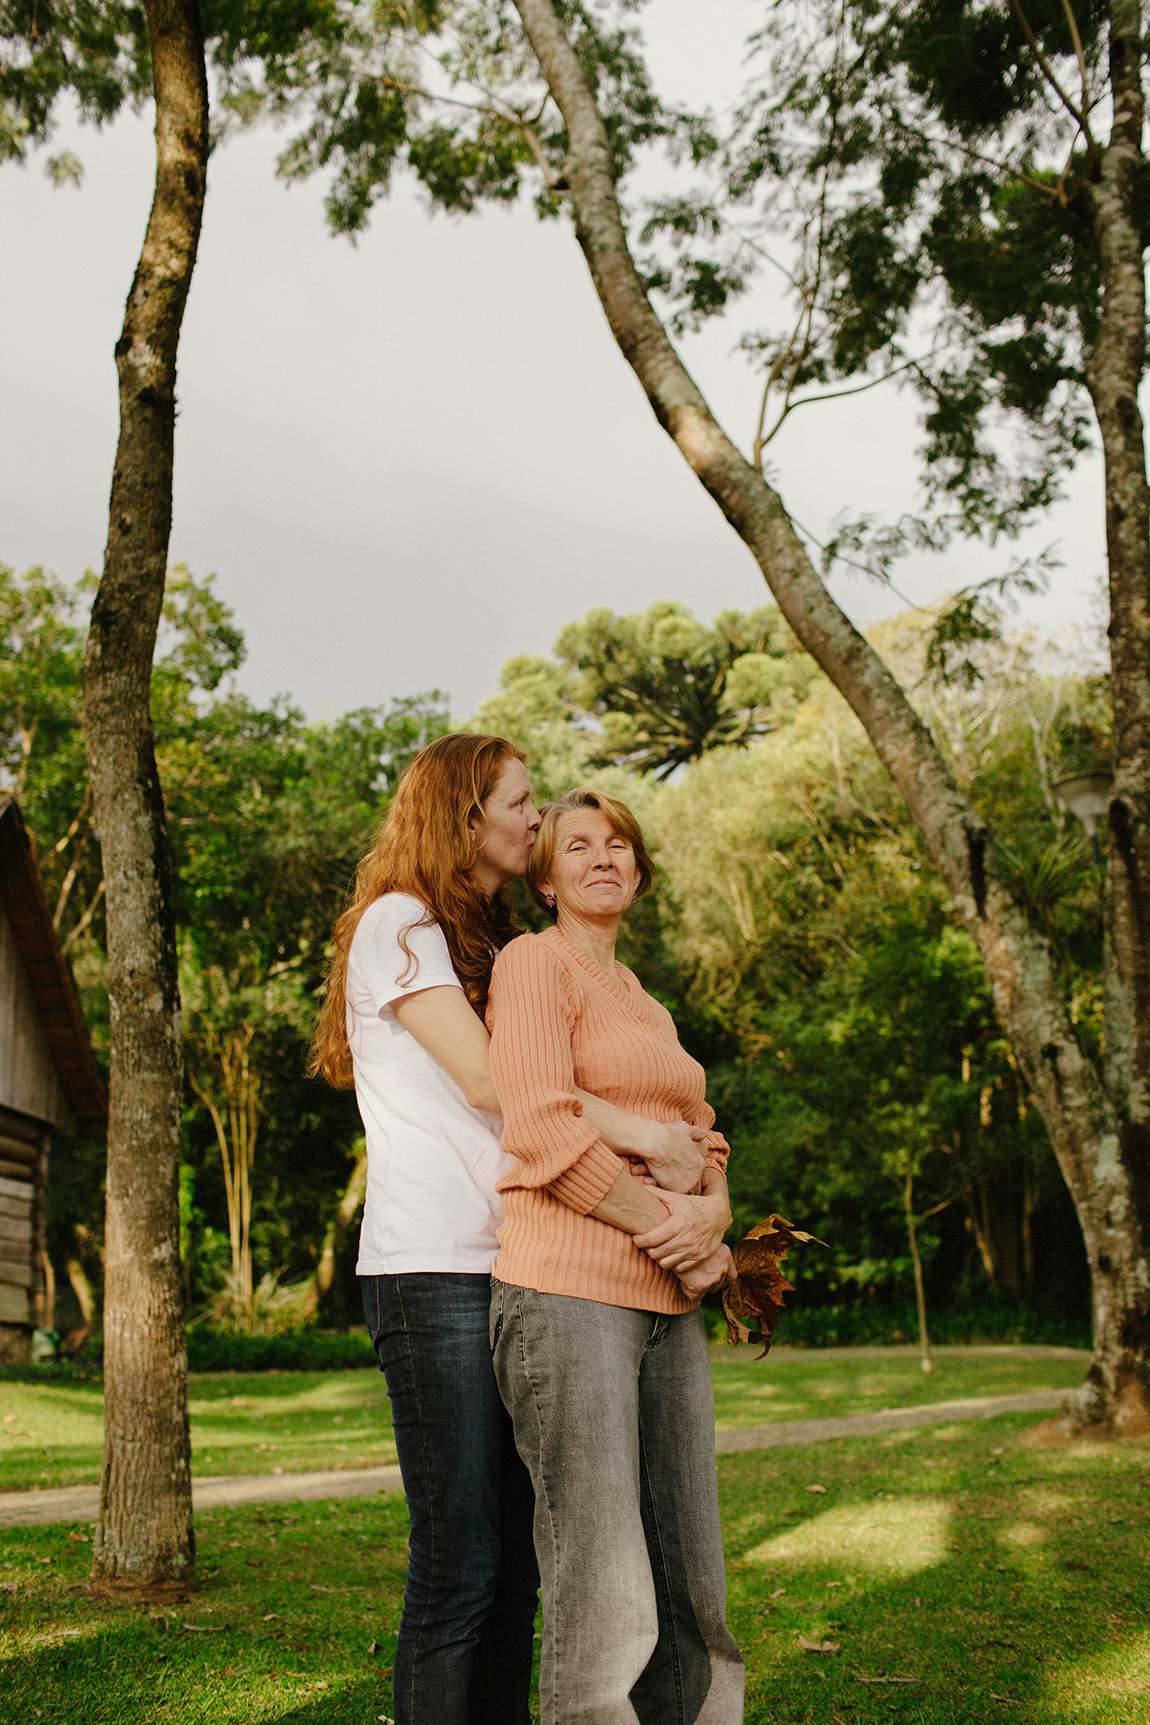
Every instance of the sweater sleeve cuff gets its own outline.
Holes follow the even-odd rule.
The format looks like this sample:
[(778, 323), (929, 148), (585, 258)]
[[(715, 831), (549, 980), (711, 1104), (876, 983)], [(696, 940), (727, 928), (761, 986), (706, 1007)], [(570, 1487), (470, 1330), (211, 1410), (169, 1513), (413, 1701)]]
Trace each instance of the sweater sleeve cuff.
[(720, 1132), (711, 1130), (704, 1141), (705, 1157), (705, 1166), (725, 1173), (730, 1152), (728, 1143)]
[(578, 1213), (586, 1215), (594, 1210), (614, 1184), (623, 1166), (619, 1157), (600, 1142), (594, 1142), (547, 1188), (553, 1196)]

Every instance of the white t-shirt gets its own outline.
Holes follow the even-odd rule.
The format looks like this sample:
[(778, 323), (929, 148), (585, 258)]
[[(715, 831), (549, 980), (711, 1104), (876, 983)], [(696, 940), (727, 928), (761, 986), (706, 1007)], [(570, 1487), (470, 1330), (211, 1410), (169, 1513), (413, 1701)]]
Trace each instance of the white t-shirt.
[[(348, 1035), (354, 1064), (355, 1088), (366, 1135), (368, 1172), (357, 1272), (363, 1275), (434, 1271), (488, 1273), (498, 1250), (496, 1234), (501, 1218), (495, 1184), (513, 1163), (500, 1147), (502, 1121), (469, 1105), (457, 1084), (401, 1024), (391, 1006), (396, 999), (431, 987), (462, 986), (453, 969), (446, 940), (438, 924), (420, 926), (426, 907), (409, 895), (390, 892), (371, 904), (359, 923), (350, 950), (346, 989)], [(409, 960), (398, 939), (403, 930), (417, 965)]]

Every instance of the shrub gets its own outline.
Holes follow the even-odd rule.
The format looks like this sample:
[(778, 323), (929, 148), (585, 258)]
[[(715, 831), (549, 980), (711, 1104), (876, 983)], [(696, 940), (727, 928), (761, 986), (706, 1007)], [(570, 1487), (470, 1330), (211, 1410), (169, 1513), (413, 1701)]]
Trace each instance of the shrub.
[[(887, 1306), (843, 1305), (784, 1308), (775, 1335), (776, 1343), (809, 1348), (912, 1344), (919, 1340), (915, 1305), (908, 1303)], [(1020, 1307), (1008, 1307), (990, 1304), (958, 1306), (930, 1312), (928, 1319), (931, 1343), (940, 1345), (1028, 1343), (1090, 1348), (1090, 1333), (1072, 1320), (1053, 1317)], [(708, 1304), (705, 1315), (711, 1340), (725, 1338), (726, 1327), (717, 1301)]]
[(344, 1332), (332, 1332), (312, 1329), (269, 1335), (221, 1334), (200, 1329), (190, 1330), (187, 1338), (189, 1369), (194, 1372), (227, 1371), (246, 1372), (268, 1370), (339, 1370), (378, 1365), (377, 1358), (365, 1330), (360, 1328)]

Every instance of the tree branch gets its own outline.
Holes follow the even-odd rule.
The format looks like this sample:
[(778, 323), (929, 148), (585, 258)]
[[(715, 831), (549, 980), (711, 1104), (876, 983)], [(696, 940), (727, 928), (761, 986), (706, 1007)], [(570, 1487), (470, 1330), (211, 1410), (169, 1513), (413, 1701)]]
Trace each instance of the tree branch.
[[(1098, 160), (1098, 149), (1090, 129), (1088, 117), (1084, 107), (1082, 111), (1077, 108), (1064, 90), (1022, 10), (1020, 0), (1010, 0), (1011, 10), (1044, 77), (1070, 115), (1076, 122), (1085, 137), (1092, 164)], [(1085, 62), (1081, 55), (1081, 47), (1076, 26), (1068, 4), (1062, 0), (1071, 22), (1072, 32), (1079, 54), (1085, 80)], [(1084, 83), (1083, 95), (1085, 100), (1086, 92)]]
[(94, 915), (105, 892), (105, 882), (102, 878), (91, 901), (78, 921), (61, 944), (61, 950), (66, 955), (70, 950), (75, 941), (83, 934), (90, 924)]
[[(561, 192), (565, 189), (560, 177), (556, 176), (540, 144), (532, 121), (512, 110), (503, 109), (492, 104), (470, 102), (435, 93), (416, 85), (385, 77), (380, 81), (387, 87), (415, 95), (430, 102), (446, 104), (471, 112), (494, 117), (517, 129), (524, 138), (551, 191)], [(545, 101), (536, 116), (536, 121), (541, 114)]]

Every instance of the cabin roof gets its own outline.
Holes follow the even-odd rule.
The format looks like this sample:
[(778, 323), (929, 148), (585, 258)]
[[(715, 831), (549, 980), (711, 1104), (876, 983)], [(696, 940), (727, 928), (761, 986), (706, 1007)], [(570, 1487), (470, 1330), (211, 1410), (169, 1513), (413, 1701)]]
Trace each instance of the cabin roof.
[(0, 798), (0, 896), (59, 1085), (79, 1129), (102, 1134), (107, 1124), (107, 1099), (72, 979), (54, 929), (27, 829), (14, 798)]

